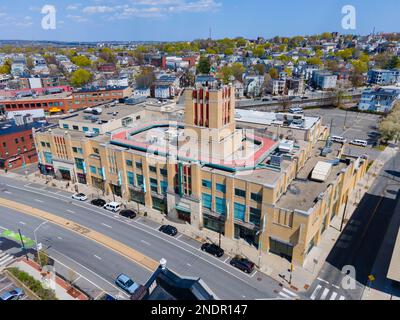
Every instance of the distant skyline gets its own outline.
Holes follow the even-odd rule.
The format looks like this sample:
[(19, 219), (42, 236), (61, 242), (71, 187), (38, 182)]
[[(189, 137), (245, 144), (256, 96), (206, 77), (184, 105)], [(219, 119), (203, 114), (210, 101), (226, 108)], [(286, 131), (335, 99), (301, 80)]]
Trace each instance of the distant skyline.
[[(211, 27), (213, 39), (242, 36), (248, 38), (283, 36), (310, 35), (325, 32), (323, 31), (358, 34), (370, 34), (375, 27), (376, 32), (400, 32), (400, 20), (398, 16), (400, 9), (400, 0), (330, 0), (326, 1), (314, 0), (196, 0), (55, 0), (38, 1), (19, 0), (1, 0), (0, 13), (1, 40), (99, 41), (189, 41), (201, 38), (208, 38)], [(341, 24), (343, 15), (341, 11), (344, 5), (353, 5), (356, 10), (356, 30), (343, 30)], [(41, 25), (44, 16), (41, 12), (44, 5), (53, 5), (56, 9), (56, 30), (44, 30)]]

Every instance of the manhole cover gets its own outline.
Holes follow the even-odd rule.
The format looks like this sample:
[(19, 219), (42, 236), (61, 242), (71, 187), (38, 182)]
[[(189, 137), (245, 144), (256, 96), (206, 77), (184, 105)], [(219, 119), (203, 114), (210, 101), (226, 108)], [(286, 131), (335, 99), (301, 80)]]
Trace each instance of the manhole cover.
[(258, 281), (262, 281), (262, 278), (258, 277), (257, 280)]

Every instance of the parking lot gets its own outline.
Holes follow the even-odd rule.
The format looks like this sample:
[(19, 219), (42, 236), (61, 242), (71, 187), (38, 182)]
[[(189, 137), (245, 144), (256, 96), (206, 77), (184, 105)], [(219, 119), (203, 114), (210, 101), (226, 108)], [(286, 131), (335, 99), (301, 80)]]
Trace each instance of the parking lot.
[[(5, 293), (17, 288), (17, 287), (11, 279), (3, 272), (4, 273), (0, 273), (0, 296), (1, 296)], [(25, 293), (24, 296), (19, 300), (30, 300), (28, 296)]]
[(324, 108), (322, 109), (317, 109), (305, 110), (305, 114), (309, 116), (321, 116), (323, 125), (333, 128), (330, 134), (344, 137), (349, 142), (354, 139), (366, 140), (369, 143), (367, 148), (350, 145), (346, 145), (345, 152), (347, 155), (360, 156), (367, 153), (371, 159), (375, 159), (380, 153), (378, 150), (371, 148), (378, 143), (379, 135), (378, 127), (380, 119), (380, 116), (372, 114), (368, 114), (357, 112), (347, 111), (334, 108)]

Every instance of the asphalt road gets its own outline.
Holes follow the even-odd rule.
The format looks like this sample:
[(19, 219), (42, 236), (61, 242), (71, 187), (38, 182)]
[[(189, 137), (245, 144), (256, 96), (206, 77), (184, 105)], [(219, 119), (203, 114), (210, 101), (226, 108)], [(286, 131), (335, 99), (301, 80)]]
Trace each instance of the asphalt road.
[[(322, 300), (329, 299), (332, 294), (345, 297), (345, 299), (360, 300), (366, 287), (371, 285), (367, 277), (373, 273), (374, 266), (381, 264), (382, 256), (377, 259), (390, 227), (397, 233), (399, 226), (400, 204), (400, 152), (397, 152), (392, 158), (388, 160), (379, 173), (375, 182), (359, 204), (327, 258), (317, 278), (310, 288), (307, 295), (314, 300)], [(352, 280), (341, 271), (349, 266), (354, 272), (351, 277), (355, 280), (355, 287), (346, 287), (346, 283), (351, 284)], [(375, 269), (382, 273), (373, 275), (385, 280), (388, 264)], [(385, 260), (389, 264), (388, 253), (391, 257), (391, 252), (387, 249)], [(392, 226), (392, 221), (397, 221), (397, 226)], [(387, 287), (380, 290), (392, 290)]]
[[(30, 184), (26, 185), (22, 182), (5, 177), (0, 177), (0, 183), (5, 183), (6, 187), (0, 193), (1, 197), (28, 205), (71, 220), (106, 235), (131, 247), (158, 261), (162, 258), (166, 258), (168, 267), (182, 275), (199, 277), (222, 299), (270, 299), (283, 298), (278, 294), (282, 289), (275, 280), (257, 271), (249, 275), (238, 270), (229, 264), (229, 257), (225, 256), (219, 259), (200, 251), (201, 244), (182, 235), (174, 238), (158, 232), (159, 225), (143, 218), (139, 218), (132, 220), (126, 219), (86, 203), (73, 200), (65, 192), (51, 191), (51, 187), (45, 189), (41, 186)], [(121, 272), (118, 260), (107, 259), (109, 263), (104, 260), (95, 262), (96, 268), (112, 269), (108, 273), (109, 278)], [(84, 261), (93, 255), (92, 252), (98, 252), (98, 256), (103, 256), (108, 249), (100, 247), (96, 250), (76, 249), (73, 255), (75, 260)], [(136, 272), (132, 278), (140, 283), (143, 271), (132, 271), (128, 275)], [(7, 215), (12, 219), (8, 223), (15, 227), (15, 221), (20, 220), (13, 215)], [(75, 245), (61, 248), (60, 252), (66, 249), (70, 250), (80, 246), (77, 242)], [(86, 261), (84, 265), (92, 265), (94, 260)], [(31, 225), (33, 221), (25, 221), (26, 226)], [(100, 270), (98, 274), (104, 274), (106, 270)], [(59, 243), (53, 239), (54, 243)]]
[[(104, 291), (116, 297), (121, 297), (128, 298), (128, 296), (114, 285), (114, 281), (120, 273), (125, 273), (137, 282), (142, 283), (146, 282), (152, 273), (147, 270), (118, 254), (84, 237), (47, 222), (36, 232), (38, 241), (52, 258), (56, 259), (55, 266), (57, 272), (68, 278), (73, 277), (75, 283), (93, 297), (96, 297)], [(0, 232), (4, 229), (16, 231), (20, 229), (22, 234), (27, 237), (34, 240), (34, 235), (33, 230), (43, 223), (43, 220), (6, 208), (0, 206)], [(0, 238), (2, 245), (2, 250), (7, 249), (8, 252), (18, 256), (23, 254), (20, 248), (20, 244)], [(72, 268), (76, 273), (72, 275), (66, 266)], [(114, 268), (109, 268), (111, 264)]]

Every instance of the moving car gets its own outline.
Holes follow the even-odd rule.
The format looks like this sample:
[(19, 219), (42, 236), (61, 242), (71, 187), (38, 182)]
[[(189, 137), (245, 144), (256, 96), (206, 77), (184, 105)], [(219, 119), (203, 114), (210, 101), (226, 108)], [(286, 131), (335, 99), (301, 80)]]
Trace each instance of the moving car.
[(99, 300), (118, 300), (116, 299), (112, 296), (111, 295), (106, 293), (107, 294), (105, 294), (98, 299)]
[(102, 199), (98, 198), (99, 199), (95, 199), (91, 201), (91, 204), (99, 207), (103, 207), (106, 203), (106, 201)]
[(118, 212), (121, 208), (121, 207), (120, 203), (116, 202), (112, 202), (105, 204), (104, 207), (107, 211), (108, 210), (114, 212)]
[(254, 269), (255, 266), (253, 262), (249, 261), (248, 259), (242, 258), (237, 256), (232, 259), (231, 258), (230, 264), (235, 267), (247, 273), (251, 273)]
[(125, 210), (120, 211), (119, 215), (120, 215), (127, 218), (132, 219), (134, 219), (136, 216), (137, 215), (135, 211), (127, 209)]
[(8, 291), (4, 293), (0, 296), (0, 300), (6, 301), (7, 300), (18, 300), (24, 296), (24, 294), (23, 290), (19, 288), (15, 288), (15, 289)]
[(76, 200), (82, 201), (86, 201), (88, 199), (86, 195), (82, 193), (78, 193), (73, 195), (72, 194), (72, 198)]
[(160, 227), (159, 230), (160, 231), (171, 236), (175, 236), (178, 232), (176, 228), (170, 225), (164, 225)]
[(368, 142), (364, 140), (355, 139), (353, 140), (349, 143), (357, 146), (367, 147), (368, 143)]
[(201, 250), (206, 252), (217, 257), (220, 257), (224, 255), (224, 250), (218, 246), (214, 244), (209, 243), (205, 243), (201, 246)]
[(120, 274), (115, 281), (115, 284), (125, 291), (130, 294), (133, 294), (139, 286), (138, 284), (137, 284), (131, 279), (127, 276), (123, 274)]

